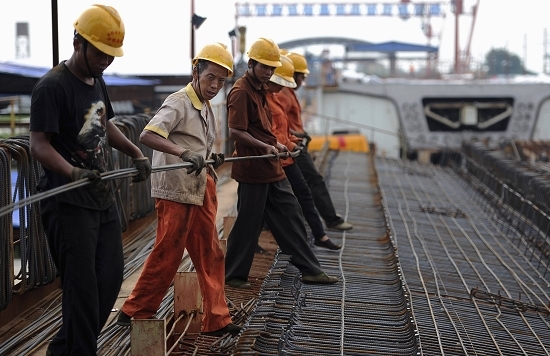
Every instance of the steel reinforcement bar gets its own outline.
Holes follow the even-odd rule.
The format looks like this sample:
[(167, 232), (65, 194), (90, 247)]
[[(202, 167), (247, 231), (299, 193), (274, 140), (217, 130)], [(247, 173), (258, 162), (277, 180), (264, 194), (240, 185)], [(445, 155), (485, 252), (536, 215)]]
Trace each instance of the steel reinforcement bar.
[[(477, 355), (481, 354), (494, 355), (549, 355), (550, 324), (547, 319), (548, 310), (546, 306), (550, 293), (549, 280), (538, 269), (531, 253), (514, 242), (513, 235), (520, 232), (508, 233), (484, 197), (451, 169), (381, 158), (377, 160), (377, 170), (393, 237), (411, 300), (411, 308), (418, 330), (422, 353), (428, 355)], [(524, 308), (525, 304), (539, 308)], [(515, 307), (509, 300), (517, 300)], [(500, 303), (496, 295), (502, 296)]]

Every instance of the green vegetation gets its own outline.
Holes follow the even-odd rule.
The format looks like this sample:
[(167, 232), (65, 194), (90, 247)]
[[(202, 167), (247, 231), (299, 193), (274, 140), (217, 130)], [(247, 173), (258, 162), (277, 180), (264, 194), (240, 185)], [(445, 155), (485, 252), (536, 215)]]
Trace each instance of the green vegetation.
[(525, 69), (522, 62), (520, 57), (517, 55), (508, 51), (508, 50), (501, 48), (493, 49), (487, 53), (485, 59), (485, 63), (488, 68), (487, 74), (491, 76), (498, 75), (509, 75), (536, 74)]

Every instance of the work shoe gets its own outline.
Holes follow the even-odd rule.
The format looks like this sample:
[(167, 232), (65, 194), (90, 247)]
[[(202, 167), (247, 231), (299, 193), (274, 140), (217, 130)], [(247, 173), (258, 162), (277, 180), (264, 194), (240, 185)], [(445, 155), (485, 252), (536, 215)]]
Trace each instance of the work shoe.
[(235, 278), (235, 279), (228, 280), (224, 283), (228, 286), (233, 287), (231, 288), (247, 289), (251, 289), (251, 286), (249, 282), (247, 281)]
[(317, 275), (302, 275), (302, 282), (305, 284), (333, 284), (337, 282), (338, 282), (338, 278), (329, 276), (325, 273), (324, 272)]
[(130, 326), (131, 324), (131, 317), (122, 311), (120, 311), (120, 313), (117, 319), (117, 325), (122, 326)]
[(228, 333), (229, 333), (233, 336), (237, 335), (242, 329), (243, 328), (239, 326), (232, 323), (230, 323), (224, 327), (215, 331), (207, 332), (202, 332), (203, 335), (209, 336), (213, 336), (217, 337), (222, 336)]
[(327, 225), (327, 229), (332, 230), (340, 231), (344, 231), (351, 230), (353, 227), (353, 225), (344, 221), (342, 222), (331, 225)]
[(328, 239), (324, 241), (318, 240), (317, 239), (312, 243), (316, 246), (322, 247), (331, 250), (337, 250), (341, 249), (341, 245), (339, 244), (335, 244), (329, 239)]

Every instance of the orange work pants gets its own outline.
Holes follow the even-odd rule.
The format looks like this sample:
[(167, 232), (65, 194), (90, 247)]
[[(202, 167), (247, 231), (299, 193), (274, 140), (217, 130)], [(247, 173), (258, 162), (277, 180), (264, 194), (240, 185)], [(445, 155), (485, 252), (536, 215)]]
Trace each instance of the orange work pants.
[(184, 204), (162, 199), (156, 199), (156, 206), (158, 221), (156, 242), (144, 265), (142, 272), (132, 292), (123, 305), (122, 311), (128, 315), (137, 319), (151, 318), (155, 314), (179, 267), (185, 249), (187, 249), (197, 274), (202, 296), (204, 314), (202, 318), (202, 331), (214, 331), (222, 328), (231, 323), (231, 319), (225, 298), (224, 284), (225, 280), (224, 254), (219, 246), (217, 233), (216, 220), (217, 204), (215, 183), (211, 177), (207, 174), (207, 183), (203, 206)]

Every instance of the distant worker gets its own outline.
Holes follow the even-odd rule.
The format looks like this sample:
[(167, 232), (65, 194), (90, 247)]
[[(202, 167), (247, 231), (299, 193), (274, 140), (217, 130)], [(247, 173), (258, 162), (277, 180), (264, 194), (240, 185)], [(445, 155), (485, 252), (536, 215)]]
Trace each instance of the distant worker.
[(294, 79), (296, 83), (296, 87), (292, 89), (288, 87), (283, 88), (277, 96), (282, 104), (289, 120), (290, 132), (296, 136), (305, 139), (306, 143), (303, 152), (296, 158), (296, 162), (302, 173), (311, 191), (316, 208), (323, 219), (328, 229), (342, 231), (353, 229), (353, 225), (345, 221), (341, 216), (337, 214), (329, 192), (327, 188), (323, 177), (316, 168), (312, 158), (307, 149), (307, 146), (311, 138), (304, 129), (301, 114), (301, 106), (295, 93), (301, 86), (304, 80), (309, 73), (307, 62), (304, 56), (290, 51), (286, 56), (292, 60), (294, 67)]
[[(131, 318), (146, 319), (154, 316), (180, 265), (186, 248), (197, 272), (203, 303), (202, 331), (205, 335), (221, 336), (227, 333), (237, 335), (242, 328), (232, 323), (225, 297), (224, 284), (224, 255), (219, 245), (216, 226), (217, 200), (216, 191), (217, 175), (215, 170), (224, 163), (224, 155), (220, 153), (211, 153), (217, 130), (215, 117), (209, 101), (215, 97), (224, 85), (226, 78), (233, 75), (233, 58), (226, 46), (219, 42), (205, 46), (193, 60), (192, 81), (184, 88), (170, 95), (144, 129), (139, 139), (142, 143), (154, 149), (153, 166), (162, 166), (188, 162), (194, 165), (185, 170), (177, 169), (157, 173), (152, 176), (152, 195), (155, 199), (158, 219), (156, 242), (144, 265), (142, 272), (132, 292), (123, 305), (117, 323), (129, 327)], [(203, 169), (207, 157), (216, 162)]]
[(132, 180), (137, 183), (146, 180), (151, 172), (151, 166), (138, 147), (128, 140), (110, 119), (115, 116), (102, 75), (115, 58), (123, 55), (122, 46), (125, 34), (124, 24), (118, 12), (112, 6), (93, 5), (82, 13), (74, 23), (73, 53), (71, 57), (48, 71), (33, 88), (30, 113), (30, 153), (45, 168), (38, 185), (38, 190), (44, 192), (85, 178), (91, 182), (84, 187), (72, 189), (41, 201), (41, 218), (46, 234), (51, 255), (60, 274), (62, 290), (62, 326), (48, 346), (46, 355), (97, 355), (97, 338), (109, 317), (121, 287), (124, 267), (121, 226), (109, 181), (103, 180), (99, 174), (107, 171), (110, 146), (131, 157), (138, 173)]
[[(283, 254), (291, 255), (291, 262), (301, 271), (303, 283), (320, 284), (334, 284), (339, 280), (324, 273), (319, 262), (307, 242), (307, 235), (302, 211), (282, 168), (280, 161), (276, 157), (272, 159), (233, 161), (231, 175), (238, 183), (238, 216), (228, 237), (226, 259), (226, 285), (237, 288), (251, 288), (248, 277), (264, 219), (267, 223)], [(248, 52), (248, 68), (244, 75), (236, 81), (227, 97), (229, 137), (235, 141), (235, 149), (234, 156), (241, 157), (271, 154), (275, 155), (289, 150), (279, 142), (271, 130), (271, 115), (266, 96), (267, 83), (273, 74), (275, 68), (281, 66), (279, 48), (271, 39), (261, 38), (253, 43)]]
[[(272, 131), (276, 136), (278, 141), (287, 147), (291, 151), (300, 150), (304, 148), (301, 144), (303, 141), (290, 133), (287, 116), (279, 100), (277, 95), (283, 87), (292, 88), (296, 86), (293, 76), (294, 72), (294, 68), (291, 60), (283, 54), (280, 59), (282, 66), (276, 68), (270, 80), (267, 84), (268, 88), (267, 100), (272, 113)], [(291, 185), (292, 189), (300, 204), (302, 211), (307, 222), (312, 231), (314, 239), (314, 245), (332, 250), (339, 250), (341, 246), (333, 243), (326, 234), (318, 212), (316, 208), (309, 188), (300, 170), (295, 162), (294, 158), (290, 157), (285, 159), (281, 159), (281, 163), (287, 178)]]

